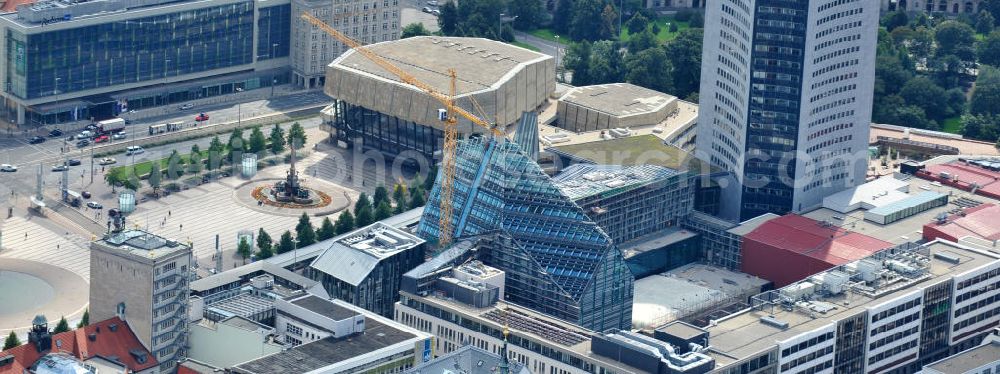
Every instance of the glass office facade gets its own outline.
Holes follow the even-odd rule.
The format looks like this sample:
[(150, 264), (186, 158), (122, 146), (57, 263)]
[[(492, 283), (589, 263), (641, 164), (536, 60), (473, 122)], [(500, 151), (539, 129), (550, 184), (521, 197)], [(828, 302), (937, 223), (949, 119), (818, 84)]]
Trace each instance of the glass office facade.
[(809, 1), (761, 0), (756, 2), (756, 18), (754, 26), (753, 47), (751, 62), (751, 84), (746, 142), (745, 183), (743, 190), (741, 220), (752, 218), (768, 212), (786, 212), (792, 210), (793, 194), (793, 180), (795, 173), (794, 153), (798, 147), (800, 96), (802, 80), (805, 37)]
[(338, 140), (352, 145), (359, 140), (364, 148), (378, 151), (391, 156), (396, 156), (405, 151), (411, 151), (421, 155), (428, 160), (433, 160), (433, 154), (443, 146), (443, 132), (437, 129), (412, 122), (339, 100), (335, 103), (332, 127), (336, 130), (333, 137)]
[[(166, 84), (173, 77), (194, 73), (249, 64), (253, 62), (254, 24), (254, 2), (245, 2), (181, 11), (174, 13), (112, 22), (57, 31), (24, 34), (8, 29), (7, 34), (9, 92), (21, 98), (32, 99), (63, 93), (162, 79)], [(288, 30), (277, 31), (269, 30), (269, 37), (286, 40), (283, 44), (287, 46)], [(273, 20), (272, 12), (281, 12), (280, 7), (268, 8), (268, 25), (281, 26), (281, 21)]]
[(258, 22), (259, 33), (257, 41), (258, 54), (257, 59), (264, 60), (275, 58), (288, 57), (290, 49), (291, 19), (291, 4), (285, 4), (283, 5), (260, 8)]
[[(534, 161), (525, 156), (516, 144), (506, 139), (472, 138), (461, 143), (457, 150), (454, 193), (452, 222), (453, 238), (459, 238), (499, 231), (510, 241), (501, 245), (503, 250), (493, 251), (487, 263), (507, 272), (506, 298), (510, 301), (597, 331), (615, 328), (630, 329), (634, 278), (625, 264), (621, 253), (599, 226), (585, 215), (584, 210), (562, 193)], [(418, 235), (435, 242), (440, 234), (440, 184), (443, 175), (439, 174), (418, 227)]]

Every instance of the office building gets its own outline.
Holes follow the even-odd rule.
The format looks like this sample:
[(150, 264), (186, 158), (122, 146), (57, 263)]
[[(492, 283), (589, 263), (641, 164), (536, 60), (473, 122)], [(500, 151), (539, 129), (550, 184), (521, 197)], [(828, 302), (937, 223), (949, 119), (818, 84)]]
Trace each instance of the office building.
[[(500, 245), (505, 251), (492, 251), (493, 257), (483, 263), (509, 273), (504, 300), (599, 331), (614, 328), (628, 328), (631, 323), (631, 303), (634, 278), (625, 264), (622, 254), (604, 230), (586, 214), (582, 208), (565, 195), (534, 161), (524, 155), (516, 144), (506, 139), (487, 139), (480, 137), (460, 142), (455, 155), (456, 159), (451, 227), (453, 239), (500, 231), (494, 240), (488, 240), (489, 246)], [(439, 173), (416, 233), (425, 239), (434, 240), (440, 237), (441, 196), (440, 191), (443, 173)]]
[(290, 5), (287, 0), (219, 0), (155, 1), (98, 0), (88, 1), (44, 0), (0, 16), (1, 36), (7, 51), (0, 67), (5, 72), (0, 76), (8, 119), (19, 124), (45, 124), (94, 118), (103, 119), (115, 116), (125, 109), (139, 109), (271, 86), (289, 82)]
[(1000, 288), (995, 287), (1000, 275), (1000, 256), (992, 252), (945, 241), (938, 240), (926, 244), (900, 246), (823, 272), (777, 290), (769, 291), (753, 297), (749, 308), (721, 318), (703, 329), (709, 333), (709, 355), (716, 360), (718, 373), (747, 373), (814, 372), (859, 373), (915, 372), (925, 365), (976, 346), (1000, 321), (1000, 305), (990, 301), (1000, 297)]
[(261, 357), (265, 355), (279, 352), (286, 347), (277, 337), (274, 327), (256, 322), (239, 316), (235, 316), (216, 322), (206, 318), (191, 322), (189, 326), (190, 331), (188, 360), (216, 368), (225, 368)]
[(139, 230), (126, 230), (110, 233), (101, 239), (91, 243), (90, 268), (90, 297), (89, 310), (91, 319), (104, 320), (116, 317), (128, 322), (128, 326), (146, 349), (151, 352), (160, 364), (160, 371), (172, 371), (177, 361), (186, 355), (188, 327), (189, 268), (192, 261), (192, 251), (190, 246)]
[(728, 190), (723, 195), (724, 218), (743, 221), (769, 212), (779, 214), (807, 210), (819, 205), (823, 197), (864, 182), (867, 168), (868, 135), (871, 115), (880, 3), (873, 1), (827, 1), (738, 0), (708, 2), (704, 41), (702, 64), (697, 156), (732, 173), (742, 188)]
[(449, 353), (422, 364), (405, 372), (405, 374), (443, 374), (459, 372), (466, 374), (494, 374), (500, 372), (500, 366), (505, 363), (509, 374), (533, 374), (526, 367), (518, 362), (503, 361), (500, 354), (507, 354), (506, 351), (497, 354), (472, 345), (467, 345)]
[(392, 307), (398, 299), (399, 284), (403, 274), (424, 261), (425, 240), (380, 222), (376, 223), (337, 237), (329, 247), (311, 263), (307, 271), (311, 278), (321, 283), (331, 297), (349, 302), (373, 312), (388, 317), (392, 317)]
[(364, 1), (291, 0), (291, 56), (292, 82), (295, 86), (308, 89), (322, 87), (325, 82), (326, 66), (349, 48), (330, 35), (298, 16), (304, 13), (308, 13), (353, 39), (363, 44), (375, 43), (399, 39), (400, 33), (400, 24), (401, 8), (398, 0)]
[(938, 13), (944, 13), (952, 15), (964, 14), (973, 15), (980, 11), (982, 0), (885, 0), (881, 0), (881, 11), (896, 11)]
[(0, 352), (0, 374), (98, 373), (120, 373), (153, 374), (165, 372), (159, 369), (159, 362), (143, 345), (126, 322), (116, 317), (73, 330), (60, 333), (52, 333), (44, 316), (39, 315), (35, 317), (26, 343)]
[(615, 243), (622, 244), (660, 230), (679, 225), (680, 221), (693, 210), (693, 192), (686, 173), (655, 165), (645, 165), (629, 166), (576, 164), (565, 169), (553, 179), (557, 188), (584, 210), (588, 217), (599, 225)]
[(924, 366), (922, 374), (984, 374), (1000, 372), (1000, 335), (1000, 330), (986, 337), (981, 345), (970, 349), (933, 363)]
[(556, 126), (577, 133), (596, 131), (602, 131), (613, 136), (631, 127), (656, 126), (678, 111), (678, 99), (673, 96), (649, 89), (627, 83), (612, 83), (608, 84), (576, 87), (569, 89), (558, 99), (557, 108)]
[(278, 313), (274, 332), (285, 346), (280, 352), (262, 355), (258, 358), (229, 367), (224, 368), (226, 373), (243, 374), (274, 374), (315, 372), (320, 373), (366, 373), (381, 374), (400, 373), (434, 357), (433, 335), (400, 324), (340, 300), (323, 298), (312, 294), (306, 294), (276, 301)]
[[(424, 36), (371, 44), (368, 49), (388, 60), (404, 72), (425, 83), (439, 93), (450, 94), (452, 69), (457, 76), (455, 97), (456, 103), (490, 123), (495, 123), (503, 129), (516, 123), (523, 112), (537, 109), (555, 89), (554, 57), (504, 43), (480, 38), (465, 38)], [(432, 160), (435, 152), (441, 151), (444, 125), (438, 111), (445, 106), (429, 94), (408, 84), (359, 53), (349, 50), (328, 65), (324, 91), (336, 101), (324, 110), (324, 129), (331, 134), (330, 140), (344, 147), (362, 146), (390, 157), (401, 155), (407, 158), (424, 157), (417, 161)], [(460, 137), (490, 132), (459, 116), (457, 126)]]

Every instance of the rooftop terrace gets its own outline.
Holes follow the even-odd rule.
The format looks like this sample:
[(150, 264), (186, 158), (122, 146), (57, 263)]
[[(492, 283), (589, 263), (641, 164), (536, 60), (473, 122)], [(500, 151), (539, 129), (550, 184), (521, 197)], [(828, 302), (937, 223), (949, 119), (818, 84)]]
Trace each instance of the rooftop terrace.
[(148, 232), (135, 229), (137, 230), (126, 230), (121, 232), (109, 234), (97, 242), (102, 248), (119, 251), (124, 254), (128, 254), (150, 259), (157, 259), (172, 256), (186, 251), (190, 253), (190, 247), (177, 241), (164, 238)]
[(696, 172), (715, 170), (717, 169), (675, 146), (664, 143), (663, 139), (653, 135), (638, 135), (622, 138), (603, 140), (594, 139), (588, 142), (572, 143), (573, 142), (561, 143), (546, 149), (560, 155), (568, 156), (577, 159), (589, 160), (596, 164), (608, 164), (630, 166), (647, 164), (660, 166), (676, 170), (689, 170)]
[(679, 173), (675, 171), (658, 165), (639, 165), (631, 166), (576, 164), (565, 169), (553, 178), (557, 187), (572, 200), (576, 200), (611, 191), (639, 186), (667, 178)]

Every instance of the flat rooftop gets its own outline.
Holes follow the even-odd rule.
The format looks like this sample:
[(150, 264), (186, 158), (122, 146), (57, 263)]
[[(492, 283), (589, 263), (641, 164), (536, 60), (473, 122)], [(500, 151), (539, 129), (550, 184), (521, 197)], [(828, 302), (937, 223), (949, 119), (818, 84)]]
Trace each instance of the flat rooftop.
[(416, 247), (426, 242), (421, 238), (380, 222), (376, 222), (368, 226), (334, 238), (332, 244), (310, 264), (311, 268), (353, 285), (359, 285), (375, 268), (381, 261), (402, 252)]
[(1000, 361), (1000, 339), (993, 337), (987, 337), (983, 345), (972, 348), (926, 366), (926, 367), (942, 373), (965, 373), (977, 368)]
[(219, 287), (227, 285), (248, 283), (252, 277), (264, 274), (268, 274), (274, 277), (286, 280), (303, 288), (309, 288), (319, 283), (310, 279), (279, 266), (266, 261), (257, 261), (219, 273), (190, 282), (190, 289), (194, 292), (206, 292)]
[[(709, 353), (722, 366), (775, 347), (776, 342), (786, 340), (797, 335), (823, 327), (842, 319), (859, 314), (869, 308), (890, 300), (896, 297), (946, 280), (954, 276), (1000, 260), (1000, 256), (992, 255), (947, 242), (937, 241), (924, 245), (914, 252), (898, 251), (908, 253), (914, 253), (926, 259), (926, 270), (916, 275), (896, 274), (904, 280), (885, 288), (875, 285), (873, 293), (858, 288), (825, 298), (816, 293), (812, 304), (823, 305), (823, 312), (813, 312), (815, 318), (802, 308), (796, 307), (789, 311), (778, 305), (750, 309), (719, 320), (715, 326), (706, 327), (711, 337), (711, 349)], [(769, 316), (788, 324), (788, 328), (783, 329), (760, 322), (761, 318)], [(957, 264), (936, 258), (937, 253), (960, 259)], [(850, 271), (852, 264), (837, 267), (832, 271)], [(795, 287), (798, 283), (770, 292), (779, 292)]]
[(911, 195), (927, 191), (935, 192), (945, 195), (949, 195), (949, 203), (943, 206), (929, 209), (915, 215), (901, 219), (886, 225), (878, 224), (864, 219), (865, 210), (860, 209), (847, 213), (841, 213), (830, 209), (822, 208), (803, 213), (803, 216), (828, 223), (846, 229), (896, 244), (919, 240), (922, 236), (923, 225), (933, 222), (938, 215), (957, 213), (963, 206), (987, 203), (1000, 204), (1000, 201), (944, 185), (936, 185), (929, 181), (918, 178), (908, 179)]
[[(236, 371), (240, 373), (271, 374), (298, 373), (305, 373), (396, 345), (417, 337), (412, 333), (400, 330), (373, 319), (367, 319), (365, 332), (338, 338), (329, 337), (321, 340), (296, 346), (290, 349), (235, 366)], [(409, 348), (413, 348), (412, 343)]]
[(164, 238), (148, 232), (140, 230), (127, 230), (117, 233), (111, 233), (94, 243), (108, 250), (115, 250), (123, 254), (128, 254), (152, 260), (168, 257), (184, 252), (191, 252), (190, 247), (177, 241)]
[(660, 166), (675, 170), (690, 171), (697, 173), (703, 170), (707, 172), (718, 169), (696, 158), (692, 155), (673, 145), (665, 144), (663, 139), (653, 135), (636, 135), (627, 137), (605, 140), (594, 139), (588, 142), (573, 143), (569, 142), (559, 144), (545, 149), (560, 155), (589, 160), (596, 164), (622, 165), (628, 166), (648, 164)]
[(655, 328), (697, 312), (713, 309), (730, 300), (741, 299), (745, 302), (746, 298), (739, 296), (757, 294), (768, 281), (751, 275), (704, 264), (689, 264), (663, 273), (636, 280), (635, 285), (633, 305), (633, 327), (642, 329)]
[(624, 117), (662, 110), (669, 103), (677, 100), (676, 97), (653, 90), (627, 83), (612, 83), (608, 84), (574, 87), (567, 92), (558, 100), (563, 102), (577, 105), (617, 117)]
[[(814, 258), (832, 265), (839, 265), (866, 257), (877, 251), (883, 250), (892, 247), (892, 243), (842, 228), (842, 227), (794, 214), (790, 214), (769, 220), (744, 236), (744, 251), (748, 250), (746, 246), (749, 240), (782, 250), (787, 254), (794, 253)], [(781, 257), (776, 257), (772, 260), (781, 261)]]
[(292, 304), (334, 320), (338, 321), (350, 318), (359, 315), (357, 311), (338, 305), (332, 301), (328, 300), (310, 294), (290, 301)]
[(672, 226), (643, 236), (618, 245), (623, 254), (626, 259), (639, 254), (654, 250), (660, 249), (675, 243), (692, 238), (698, 234), (676, 226)]
[(486, 308), (477, 308), (453, 300), (437, 297), (432, 295), (424, 297), (415, 295), (407, 295), (424, 303), (446, 310), (451, 310), (484, 325), (492, 327), (498, 331), (502, 331), (506, 325), (510, 330), (519, 336), (525, 337), (537, 342), (558, 347), (582, 357), (586, 357), (618, 372), (631, 373), (638, 373), (642, 371), (620, 362), (613, 361), (591, 352), (591, 337), (594, 332), (568, 322), (547, 316), (513, 304), (501, 302)]
[[(686, 131), (693, 131), (698, 117), (698, 104), (677, 100), (677, 113), (669, 117), (657, 124), (648, 126), (630, 126), (633, 136), (646, 135), (654, 136), (663, 140), (671, 138)], [(539, 135), (542, 140), (545, 136), (558, 135), (567, 138), (553, 146), (560, 146), (601, 141), (601, 131), (592, 131), (577, 133), (551, 125), (557, 116), (558, 104), (552, 99), (539, 115)], [(573, 89), (569, 87), (567, 91)]]
[(553, 178), (557, 188), (572, 200), (576, 200), (589, 197), (610, 191), (643, 185), (668, 178), (678, 174), (677, 171), (656, 165), (635, 165), (631, 166), (609, 165), (575, 164), (565, 169)]
[[(955, 147), (959, 149), (962, 154), (996, 155), (1000, 155), (1000, 151), (991, 143), (959, 138), (948, 138), (929, 135), (933, 132), (926, 132), (912, 128), (908, 138), (912, 140)], [(888, 126), (873, 124), (870, 130), (870, 144), (876, 144), (878, 136), (883, 136), (900, 139), (904, 137), (904, 131), (901, 127), (895, 126)]]
[[(460, 96), (488, 89), (505, 80), (508, 74), (520, 68), (525, 64), (553, 58), (553, 57), (509, 44), (481, 38), (440, 37), (436, 36), (421, 36), (366, 45), (367, 49), (382, 57), (417, 79), (443, 93), (449, 92), (451, 81), (449, 69), (454, 69), (457, 77), (456, 95)], [(331, 68), (353, 71), (408, 86), (397, 77), (351, 48), (330, 64)]]

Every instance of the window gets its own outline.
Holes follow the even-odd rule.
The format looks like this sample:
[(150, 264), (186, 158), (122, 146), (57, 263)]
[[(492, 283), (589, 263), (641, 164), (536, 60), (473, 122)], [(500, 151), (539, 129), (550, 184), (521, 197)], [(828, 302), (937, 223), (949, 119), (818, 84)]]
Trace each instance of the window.
[(290, 323), (286, 324), (286, 331), (291, 334), (299, 336), (302, 336), (303, 331), (302, 328), (297, 326)]

